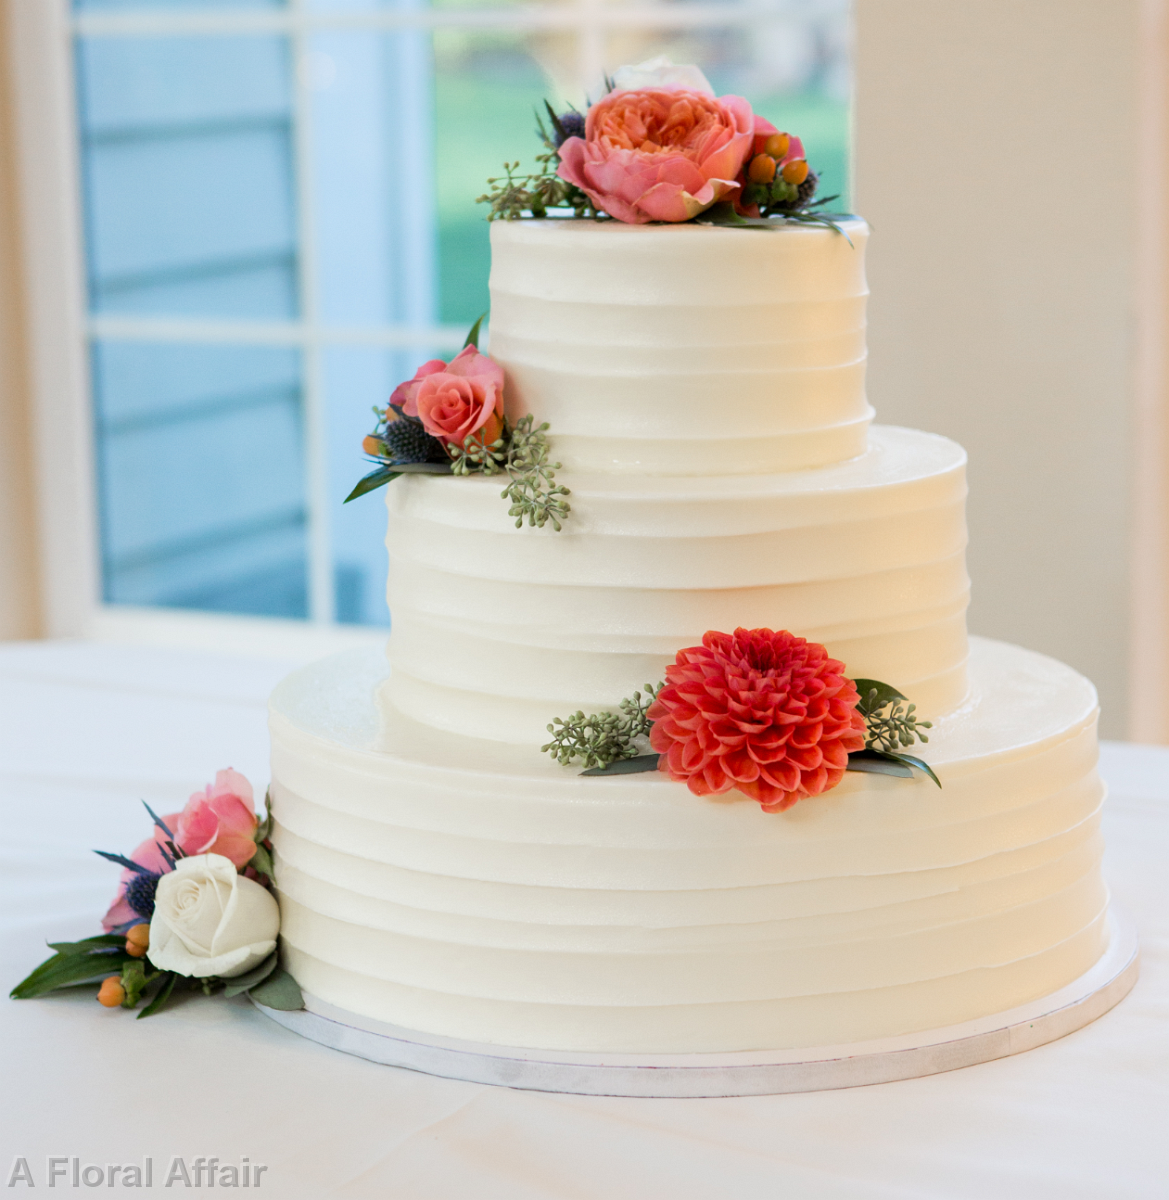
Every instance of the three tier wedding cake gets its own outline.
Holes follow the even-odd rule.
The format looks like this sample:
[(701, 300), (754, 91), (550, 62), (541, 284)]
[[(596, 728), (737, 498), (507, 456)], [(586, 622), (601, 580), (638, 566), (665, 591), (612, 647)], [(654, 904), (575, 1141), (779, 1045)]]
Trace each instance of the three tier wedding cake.
[[(939, 435), (875, 425), (865, 395), (865, 223), (775, 218), (767, 204), (797, 203), (807, 176), (786, 137), (725, 105), (728, 138), (687, 158), (701, 179), (666, 166), (634, 188), (612, 183), (603, 112), (588, 129), (556, 128), (575, 218), (502, 220), (492, 223), (490, 359), (472, 350), (411, 380), (393, 410), (462, 455), (478, 429), (478, 455), (387, 470), (390, 632), (387, 659), (350, 652), (292, 675), (272, 696), (272, 799), (283, 962), (307, 994), (352, 1014), (433, 1035), (508, 1046), (591, 1052), (686, 1053), (834, 1045), (953, 1025), (1047, 996), (1087, 971), (1107, 949), (1107, 892), (1102, 879), (1094, 688), (1067, 666), (1017, 647), (967, 636), (963, 449)], [(657, 771), (590, 774), (542, 752), (554, 718), (611, 713), (636, 689), (666, 681), (614, 763), (661, 753)], [(942, 786), (917, 769), (893, 775), (844, 768), (864, 743), (855, 681), (885, 680), (933, 723), (921, 755)], [(501, 504), (508, 431), (542, 426), (560, 498), (533, 527), (517, 489)], [(771, 229), (701, 223), (739, 178), (741, 220)], [(797, 676), (806, 688), (797, 717), (788, 717)], [(502, 469), (471, 471), (494, 447)], [(734, 144), (736, 177), (715, 156)], [(751, 212), (750, 187), (771, 188)]]

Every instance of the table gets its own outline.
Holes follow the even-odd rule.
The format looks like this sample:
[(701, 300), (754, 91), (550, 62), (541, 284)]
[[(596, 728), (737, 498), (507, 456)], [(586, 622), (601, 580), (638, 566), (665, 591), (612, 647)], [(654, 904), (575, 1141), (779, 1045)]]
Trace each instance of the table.
[[(1135, 917), (1142, 936), (1142, 976), (1131, 995), (1096, 1024), (1033, 1052), (938, 1076), (845, 1091), (744, 1099), (636, 1100), (528, 1093), (434, 1078), (342, 1056), (291, 1035), (239, 1001), (191, 999), (147, 1021), (96, 1005), (90, 992), (3, 1003), (0, 1169), (7, 1184), (23, 1158), (42, 1196), (49, 1157), (77, 1158), (79, 1168), (153, 1161), (153, 1191), (161, 1191), (173, 1158), (265, 1165), (258, 1192), (286, 1200), (332, 1197), (422, 1200), (751, 1200), (755, 1198), (929, 1200), (1118, 1200), (1169, 1195), (1169, 749), (1115, 744), (1103, 746), (1103, 770), (1112, 790), (1106, 814), (1107, 872), (1117, 901)], [(81, 938), (95, 932), (118, 875), (90, 849), (130, 850), (148, 833), (139, 799), (171, 812), (222, 766), (239, 768), (262, 790), (267, 778), (266, 695), (294, 662), (87, 642), (0, 644), (0, 817), (3, 833), (0, 967), (6, 990), (45, 956), (44, 940)], [(98, 1195), (150, 1195), (102, 1183)], [(69, 1162), (55, 1186), (73, 1192)]]

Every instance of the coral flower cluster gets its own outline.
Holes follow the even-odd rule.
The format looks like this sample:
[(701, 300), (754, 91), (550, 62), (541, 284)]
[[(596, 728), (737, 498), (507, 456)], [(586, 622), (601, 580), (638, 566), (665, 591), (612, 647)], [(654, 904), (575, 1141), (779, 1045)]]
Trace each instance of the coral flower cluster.
[(584, 137), (569, 137), (560, 148), (559, 176), (580, 188), (605, 212), (623, 222), (639, 224), (651, 221), (682, 222), (693, 218), (723, 198), (733, 198), (739, 190), (737, 179), (754, 143), (755, 121), (749, 102), (737, 96), (714, 97), (699, 90), (652, 88), (612, 92), (588, 110)]
[(857, 708), (859, 697), (855, 685), (844, 675), (845, 665), (829, 656), (824, 647), (784, 631), (738, 629), (733, 634), (707, 632), (702, 645), (681, 650), (666, 671), (666, 682), (646, 716), (654, 722), (650, 734), (651, 746), (661, 754), (660, 768), (698, 795), (720, 794), (735, 788), (759, 802), (765, 811), (783, 811), (803, 797), (819, 794), (841, 782), (850, 753), (865, 748), (865, 720)]
[(489, 445), (499, 437), (503, 428), (504, 401), (503, 397), (504, 371), (496, 362), (470, 344), (448, 363), (437, 358), (423, 364), (412, 379), (398, 386), (391, 396), (390, 404), (401, 408), (405, 415), (420, 420), (427, 434), (446, 444), (463, 446), (469, 437), (476, 435)]

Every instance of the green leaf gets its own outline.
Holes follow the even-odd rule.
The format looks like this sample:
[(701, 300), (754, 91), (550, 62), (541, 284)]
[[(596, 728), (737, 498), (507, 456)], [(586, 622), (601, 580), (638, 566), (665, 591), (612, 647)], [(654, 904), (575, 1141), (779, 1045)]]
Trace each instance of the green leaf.
[(736, 211), (732, 201), (720, 201), (704, 211), (695, 218), (698, 223), (713, 225), (726, 225), (745, 226), (749, 221)]
[(451, 474), (451, 468), (450, 463), (424, 462), (422, 463), (403, 463), (393, 464), (392, 469), (398, 473), (407, 474)]
[(270, 879), (274, 879), (274, 868), (271, 857), (267, 848), (261, 845), (257, 844), (252, 857), (247, 864), (263, 875), (267, 875)]
[(923, 760), (914, 756), (892, 752), (888, 752), (890, 758), (898, 762), (905, 763), (922, 771), (932, 779), (938, 787), (942, 787), (941, 781), (930, 766)]
[(902, 777), (913, 778), (913, 768), (916, 768), (930, 777), (940, 789), (942, 784), (930, 766), (920, 758), (896, 752), (871, 749), (866, 749), (849, 755), (848, 771), (857, 771), (901, 776)]
[(138, 1015), (138, 1020), (155, 1014), (163, 1008), (169, 1000), (178, 978), (177, 972), (165, 972), (160, 975), (161, 983), (153, 997), (147, 1005)]
[(581, 772), (581, 776), (596, 776), (640, 773), (657, 770), (661, 754), (653, 753), (615, 761), (604, 766), (591, 768)]
[(263, 843), (270, 836), (272, 829), (272, 822), (270, 787), (265, 794), (265, 815), (258, 823), (254, 833), (254, 841), (258, 844)]
[(908, 765), (897, 763), (885, 758), (874, 751), (865, 750), (849, 754), (847, 771), (879, 774), (909, 778), (913, 777), (912, 769)]
[(253, 999), (267, 1007), (283, 1011), (295, 1011), (304, 1008), (303, 994), (293, 977), (281, 968), (277, 967), (267, 978), (249, 992)]
[(471, 328), (463, 345), (463, 349), (472, 346), (478, 349), (479, 340), (482, 323), (487, 318), (488, 312), (483, 312)]
[(131, 1009), (137, 1005), (144, 991), (149, 984), (159, 977), (160, 972), (156, 971), (147, 972), (145, 963), (143, 959), (135, 959), (122, 965), (122, 982), (126, 994), (122, 1006)]
[(59, 954), (85, 954), (104, 947), (123, 947), (126, 939), (124, 935), (113, 933), (94, 936), (74, 942), (48, 943), (49, 947)]
[(399, 468), (383, 466), (363, 477), (346, 498), (344, 504), (349, 502), (380, 487), (398, 477), (401, 472)]
[(224, 996), (229, 998), (238, 995), (255, 987), (270, 975), (278, 966), (278, 954), (274, 950), (261, 964), (252, 970), (242, 975), (225, 980)]
[(836, 213), (827, 213), (819, 211), (796, 210), (784, 213), (784, 219), (794, 223), (812, 225), (829, 228), (841, 236), (855, 249), (855, 245), (844, 229), (838, 224), (838, 220), (848, 219), (852, 214)]
[[(896, 700), (907, 701), (908, 698), (890, 685), (876, 680), (860, 678), (852, 680), (861, 699), (860, 710), (865, 716), (877, 711)], [(869, 707), (868, 698), (870, 693), (875, 690), (877, 694), (875, 701)]]
[(57, 955), (43, 963), (11, 990), (10, 996), (15, 999), (31, 998), (42, 995), (61, 987), (85, 982), (120, 973), (125, 962), (134, 961), (134, 957), (123, 951), (100, 951), (85, 955), (63, 954)]

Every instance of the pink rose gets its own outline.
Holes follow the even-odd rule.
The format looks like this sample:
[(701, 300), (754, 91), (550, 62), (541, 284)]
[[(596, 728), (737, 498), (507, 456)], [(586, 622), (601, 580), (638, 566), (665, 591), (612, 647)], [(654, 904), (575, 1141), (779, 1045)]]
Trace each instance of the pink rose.
[(585, 191), (598, 207), (621, 221), (632, 223), (687, 221), (725, 198), (733, 198), (739, 191), (738, 175), (753, 147), (755, 122), (749, 102), (738, 96), (715, 97), (696, 90), (652, 87), (610, 93), (587, 111), (585, 138), (569, 137), (560, 148), (559, 176)]
[(390, 396), (389, 405), (399, 407), (412, 416), (417, 416), (415, 404), (417, 393), (423, 379), (430, 375), (447, 369), (447, 363), (440, 359), (430, 360), (419, 367), (413, 379), (398, 385)]
[(243, 868), (255, 853), (254, 832), (257, 824), (252, 787), (245, 777), (231, 769), (218, 771), (214, 784), (206, 787), (203, 792), (194, 793), (178, 818), (177, 827), (171, 826), (176, 834), (176, 843), (185, 855), (218, 854), (230, 859), (237, 868)]
[[(138, 874), (127, 867), (122, 873), (115, 899), (102, 920), (103, 928), (107, 932), (133, 921), (141, 922), (147, 920), (132, 909), (125, 897), (126, 884)], [(164, 833), (156, 827), (153, 836), (140, 844), (128, 858), (158, 875), (170, 870), (163, 856)], [(173, 833), (176, 829), (180, 814), (172, 813), (162, 816), (162, 821)]]
[(498, 364), (469, 345), (439, 371), (426, 373), (404, 407), (406, 414), (420, 418), (426, 431), (446, 445), (451, 443), (461, 446), (473, 434), (480, 434), (487, 445), (495, 441), (502, 433), (504, 372)]

